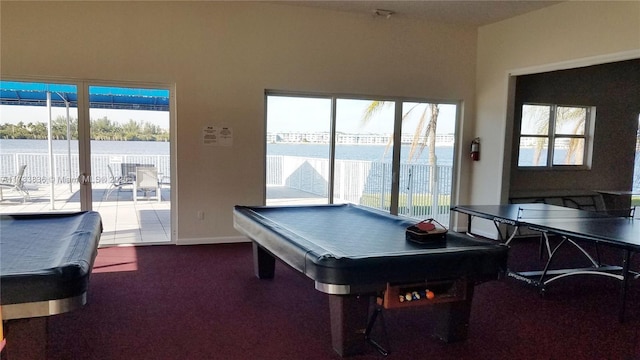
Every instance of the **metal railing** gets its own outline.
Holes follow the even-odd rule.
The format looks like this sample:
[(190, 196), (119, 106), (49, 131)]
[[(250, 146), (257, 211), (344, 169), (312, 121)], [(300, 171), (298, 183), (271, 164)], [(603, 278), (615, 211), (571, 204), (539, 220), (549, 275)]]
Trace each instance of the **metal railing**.
[[(452, 184), (452, 166), (433, 165), (401, 163), (400, 168), (399, 214), (418, 219), (433, 218), (444, 224), (449, 224), (450, 195)], [(390, 209), (392, 167), (390, 162), (343, 160), (336, 159), (335, 166), (334, 203), (349, 202), (384, 210)], [(267, 156), (266, 170), (267, 186), (281, 186), (303, 191), (316, 196), (328, 197), (329, 169), (329, 160), (325, 159), (277, 155), (279, 156)]]
[[(399, 214), (418, 219), (433, 218), (444, 224), (449, 223), (450, 192), (452, 185), (452, 167), (439, 165), (435, 167), (429, 165), (401, 163), (400, 170)], [(391, 163), (385, 162), (346, 160), (335, 160), (334, 202), (349, 202), (384, 210), (390, 210), (391, 178), (392, 171)], [(293, 156), (267, 156), (266, 186), (281, 186), (302, 191), (317, 196), (328, 197), (329, 159), (297, 157)], [(53, 179), (49, 173), (50, 163), (48, 154), (38, 153), (16, 153), (14, 154), (0, 154), (0, 177), (9, 178), (16, 175), (20, 165), (27, 165), (23, 179), (25, 184), (51, 184), (78, 183), (79, 158), (77, 154), (53, 154)], [(168, 183), (170, 171), (170, 155), (159, 155), (101, 154), (91, 156), (92, 168), (91, 183), (96, 184), (110, 184), (112, 179), (107, 166), (111, 166), (114, 176), (127, 176), (121, 173), (120, 163), (154, 164), (163, 175), (163, 182)]]
[[(47, 153), (15, 153), (13, 154), (0, 154), (0, 178), (10, 178), (16, 175), (20, 165), (27, 165), (23, 178), (24, 184), (55, 184), (78, 183), (79, 171), (79, 159), (78, 154), (53, 154), (53, 177), (50, 172), (51, 163)], [(107, 165), (111, 166), (114, 177), (129, 175), (121, 173), (120, 163), (153, 164), (163, 176), (162, 181), (168, 184), (170, 172), (170, 155), (164, 155), (98, 154), (91, 156), (92, 169), (91, 182), (95, 184), (109, 184), (113, 181)]]

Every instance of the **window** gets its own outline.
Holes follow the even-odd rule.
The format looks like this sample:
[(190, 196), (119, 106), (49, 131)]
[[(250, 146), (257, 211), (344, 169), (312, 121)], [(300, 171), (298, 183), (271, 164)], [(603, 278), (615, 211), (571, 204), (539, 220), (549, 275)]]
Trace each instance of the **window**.
[(343, 97), (328, 95), (311, 96), (267, 91), (265, 100), (267, 105), (266, 125), (266, 205), (285, 204), (354, 203), (418, 219), (433, 218), (448, 225), (450, 202), (453, 185), (455, 127), (458, 109), (455, 103), (434, 103), (394, 98)]
[(588, 165), (588, 158), (589, 140), (593, 127), (591, 116), (594, 112), (590, 107), (538, 104), (523, 104), (522, 109), (518, 162), (518, 167), (558, 167), (563, 166), (584, 167)]

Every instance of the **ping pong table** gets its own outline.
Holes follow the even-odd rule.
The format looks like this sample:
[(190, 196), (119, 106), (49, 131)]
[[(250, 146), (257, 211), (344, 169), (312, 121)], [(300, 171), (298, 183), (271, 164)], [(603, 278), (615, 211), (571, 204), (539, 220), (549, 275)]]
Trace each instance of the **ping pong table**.
[[(508, 270), (506, 275), (534, 286), (544, 293), (545, 287), (552, 282), (569, 276), (580, 275), (591, 275), (606, 276), (620, 281), (619, 320), (623, 322), (629, 277), (637, 279), (640, 275), (630, 270), (631, 255), (640, 251), (640, 220), (629, 217), (616, 217), (601, 213), (540, 203), (529, 204), (485, 205), (458, 205), (450, 209), (468, 216), (468, 225), (467, 232), (472, 235), (472, 218), (480, 218), (492, 221), (498, 231), (500, 240), (507, 244), (512, 243), (519, 229), (530, 229), (542, 234), (547, 256), (546, 263), (541, 271), (516, 272)], [(566, 245), (572, 245), (591, 262), (591, 266), (583, 268), (555, 269), (551, 270), (551, 266), (560, 248)], [(582, 245), (581, 242), (592, 243), (597, 245), (601, 244), (623, 250), (622, 264), (617, 266), (602, 264), (598, 252), (594, 258)], [(557, 235), (561, 240), (554, 246), (550, 246), (549, 235)]]

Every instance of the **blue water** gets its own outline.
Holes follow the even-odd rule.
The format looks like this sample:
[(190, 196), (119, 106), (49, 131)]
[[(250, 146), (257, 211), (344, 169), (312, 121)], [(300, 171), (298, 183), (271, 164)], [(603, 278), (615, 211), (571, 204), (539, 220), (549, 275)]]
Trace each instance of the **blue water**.
[[(91, 141), (91, 150), (93, 154), (126, 154), (149, 155), (169, 155), (170, 149), (170, 142), (140, 141)], [(337, 145), (336, 150), (336, 159), (343, 159), (371, 161), (391, 161), (391, 149), (383, 145)], [(328, 145), (312, 144), (267, 144), (267, 155), (284, 155), (314, 158), (328, 158)], [(48, 153), (48, 142), (44, 140), (3, 139), (0, 142), (0, 154), (27, 153)], [(441, 165), (452, 165), (453, 159), (453, 147), (436, 147), (437, 162)], [(52, 140), (54, 154), (66, 154), (68, 150), (67, 140)], [(403, 145), (401, 152), (403, 161), (407, 160), (410, 149), (410, 145)], [(416, 163), (427, 163), (428, 149), (425, 148)], [(78, 154), (78, 140), (70, 141), (72, 154)]]
[[(384, 145), (336, 145), (336, 159), (370, 161), (390, 162), (392, 159), (392, 149), (388, 148)], [(267, 144), (267, 155), (283, 155), (316, 158), (329, 158), (329, 146), (320, 144)], [(451, 166), (453, 162), (453, 147), (449, 146), (443, 147), (436, 147), (437, 164)], [(421, 164), (428, 164), (428, 148), (425, 148), (414, 163)], [(407, 163), (411, 145), (403, 145), (401, 148), (401, 161)]]

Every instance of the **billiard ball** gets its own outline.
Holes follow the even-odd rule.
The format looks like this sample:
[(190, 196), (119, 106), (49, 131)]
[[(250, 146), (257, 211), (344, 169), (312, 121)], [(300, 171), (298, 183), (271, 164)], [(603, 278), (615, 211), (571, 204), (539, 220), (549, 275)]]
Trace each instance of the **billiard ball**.
[(432, 291), (428, 290), (427, 289), (426, 294), (427, 299), (431, 300), (434, 299), (435, 295)]

